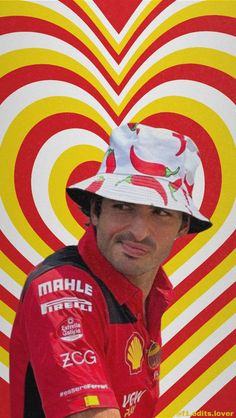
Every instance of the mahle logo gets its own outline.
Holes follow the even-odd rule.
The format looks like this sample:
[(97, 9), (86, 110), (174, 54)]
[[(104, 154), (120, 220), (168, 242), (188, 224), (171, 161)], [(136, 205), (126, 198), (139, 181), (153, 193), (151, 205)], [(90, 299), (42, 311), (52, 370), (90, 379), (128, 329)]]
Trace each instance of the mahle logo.
[(130, 372), (130, 374), (136, 374), (142, 371), (143, 354), (144, 342), (141, 336), (137, 333), (133, 333), (130, 337), (127, 342), (125, 356), (126, 363), (128, 364)]

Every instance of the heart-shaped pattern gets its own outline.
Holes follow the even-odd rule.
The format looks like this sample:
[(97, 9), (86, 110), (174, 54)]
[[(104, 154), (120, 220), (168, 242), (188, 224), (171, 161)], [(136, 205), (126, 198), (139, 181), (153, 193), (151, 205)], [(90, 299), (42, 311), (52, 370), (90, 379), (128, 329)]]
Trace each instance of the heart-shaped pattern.
[[(126, 122), (141, 122), (178, 131), (193, 138), (201, 152), (203, 164), (198, 174), (201, 187), (195, 191), (195, 201), (205, 215), (212, 218), (214, 227), (198, 236), (183, 238), (175, 247), (165, 267), (176, 289), (176, 299), (163, 320), (163, 356), (159, 416), (173, 416), (180, 411), (223, 410), (224, 406), (217, 397), (231, 381), (232, 309), (233, 259), (231, 255), (233, 246), (233, 181), (235, 167), (233, 141), (235, 137), (235, 25), (236, 3), (231, 1), (192, 1), (184, 2), (171, 0), (92, 2), (73, 2), (68, 0), (48, 2), (47, 1), (1, 1), (1, 48), (2, 54), (0, 95), (2, 104), (0, 133), (2, 142), (1, 180), (2, 196), (2, 244), (4, 259), (2, 282), (3, 318), (0, 335), (3, 355), (0, 365), (1, 384), (5, 393), (9, 381), (8, 358), (10, 332), (21, 289), (28, 271), (52, 250), (77, 241), (83, 235), (85, 218), (65, 196), (65, 187), (95, 173), (106, 149), (111, 128)], [(9, 417), (8, 406), (6, 402), (3, 418)], [(214, 394), (216, 401), (210, 400)]]

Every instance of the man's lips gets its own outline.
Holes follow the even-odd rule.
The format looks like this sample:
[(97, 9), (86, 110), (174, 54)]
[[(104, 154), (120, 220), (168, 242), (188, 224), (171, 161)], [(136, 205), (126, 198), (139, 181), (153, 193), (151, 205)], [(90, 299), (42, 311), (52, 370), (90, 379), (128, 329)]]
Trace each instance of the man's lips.
[(151, 249), (146, 246), (145, 245), (130, 241), (121, 241), (122, 248), (124, 252), (128, 255), (132, 257), (138, 257), (146, 255), (150, 250)]

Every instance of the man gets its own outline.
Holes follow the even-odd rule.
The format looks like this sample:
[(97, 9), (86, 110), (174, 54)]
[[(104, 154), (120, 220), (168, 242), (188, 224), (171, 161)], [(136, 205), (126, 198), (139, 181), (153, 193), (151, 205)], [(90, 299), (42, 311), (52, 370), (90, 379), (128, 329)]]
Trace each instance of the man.
[(97, 175), (73, 186), (67, 190), (70, 195), (90, 217), (90, 225), (77, 247), (67, 247), (50, 256), (31, 273), (24, 288), (11, 339), (11, 384), (12, 418), (33, 417), (66, 418), (154, 418), (157, 409), (159, 382), (161, 336), (160, 335), (161, 317), (171, 301), (172, 287), (161, 266), (169, 254), (175, 239), (189, 232), (200, 232), (210, 227), (212, 223), (196, 209), (191, 196), (195, 171), (200, 162), (197, 147), (188, 137), (165, 129), (159, 129), (139, 124), (127, 124), (114, 130), (110, 139), (110, 145)]

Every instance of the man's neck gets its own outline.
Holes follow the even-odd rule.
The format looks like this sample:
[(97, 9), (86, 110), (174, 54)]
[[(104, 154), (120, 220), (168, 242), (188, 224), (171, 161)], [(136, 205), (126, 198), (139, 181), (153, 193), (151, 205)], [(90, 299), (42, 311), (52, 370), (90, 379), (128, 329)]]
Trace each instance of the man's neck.
[(137, 287), (142, 290), (143, 296), (143, 300), (144, 306), (146, 301), (146, 300), (150, 292), (156, 276), (158, 269), (155, 269), (155, 271), (151, 271), (143, 274), (142, 275), (133, 277), (134, 276), (127, 276), (127, 279), (133, 284)]

